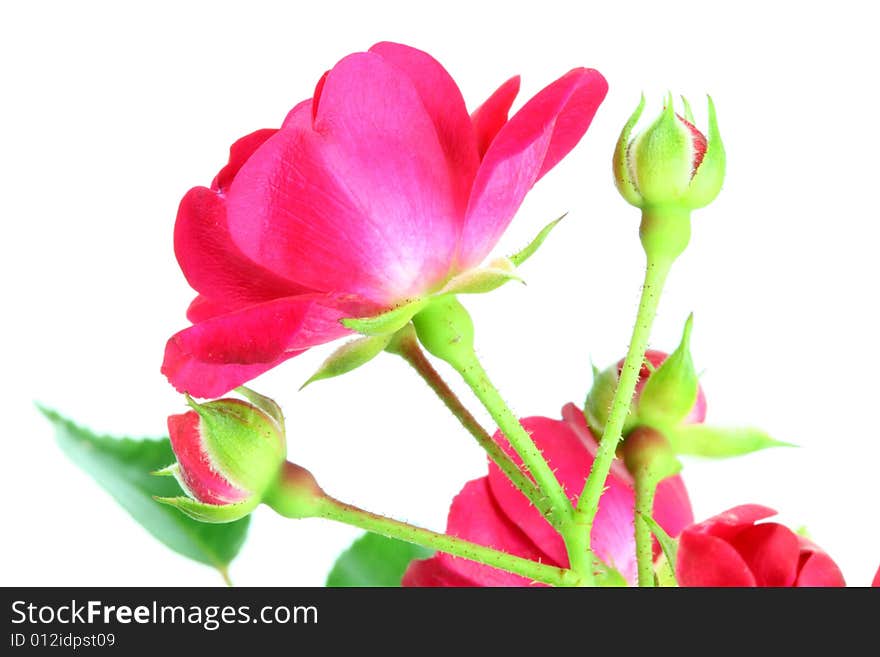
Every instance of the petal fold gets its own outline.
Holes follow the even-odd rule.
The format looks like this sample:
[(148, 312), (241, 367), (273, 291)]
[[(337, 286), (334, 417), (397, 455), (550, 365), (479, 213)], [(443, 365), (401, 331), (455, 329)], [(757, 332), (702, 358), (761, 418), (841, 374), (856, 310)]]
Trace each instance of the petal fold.
[(507, 121), (509, 111), (520, 89), (520, 76), (514, 76), (505, 82), (481, 105), (470, 115), (476, 135), (479, 156), (482, 159), (497, 134)]
[[(448, 516), (447, 533), (483, 545), (525, 558), (548, 563), (548, 558), (534, 544), (499, 508), (492, 494), (487, 477), (468, 482), (453, 502)], [(445, 553), (438, 553), (437, 558), (446, 569), (485, 587), (528, 586), (534, 584), (526, 578), (465, 559), (453, 557)]]
[(217, 397), (240, 385), (308, 348), (343, 336), (349, 333), (338, 321), (349, 314), (351, 307), (325, 295), (311, 294), (273, 300), (209, 319), (177, 333), (167, 342), (162, 371), (177, 390), (199, 397)]
[(359, 53), (346, 57), (326, 75), (312, 130), (294, 123), (282, 129), (254, 153), (237, 174), (228, 194), (228, 219), (230, 235), (246, 256), (282, 277), (315, 290), (352, 293), (386, 305), (417, 296), (446, 277), (461, 225), (456, 211), (450, 171), (432, 119), (410, 79), (376, 53)]
[(579, 68), (571, 71), (542, 90), (505, 123), (489, 146), (477, 173), (468, 207), (457, 263), (464, 270), (479, 264), (494, 246), (533, 185), (574, 147), (586, 131), (607, 91), (607, 83), (600, 73), (591, 69)]

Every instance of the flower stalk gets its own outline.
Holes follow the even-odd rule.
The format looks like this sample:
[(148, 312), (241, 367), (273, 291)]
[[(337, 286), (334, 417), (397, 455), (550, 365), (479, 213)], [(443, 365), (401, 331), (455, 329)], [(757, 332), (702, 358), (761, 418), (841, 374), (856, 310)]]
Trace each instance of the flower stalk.
[(419, 527), (374, 513), (340, 501), (326, 494), (309, 479), (303, 478), (303, 468), (287, 462), (284, 476), (265, 501), (271, 507), (282, 516), (293, 518), (319, 517), (349, 525), (387, 537), (411, 543), (505, 570), (538, 582), (555, 586), (579, 586), (581, 578), (571, 570), (530, 560), (451, 536)]
[(419, 346), (414, 330), (410, 325), (397, 333), (386, 348), (388, 352), (398, 355), (414, 369), (492, 460), (505, 474), (514, 486), (523, 493), (544, 516), (549, 518), (553, 515), (548, 499), (535, 484), (503, 450), (468, 410), (432, 365)]

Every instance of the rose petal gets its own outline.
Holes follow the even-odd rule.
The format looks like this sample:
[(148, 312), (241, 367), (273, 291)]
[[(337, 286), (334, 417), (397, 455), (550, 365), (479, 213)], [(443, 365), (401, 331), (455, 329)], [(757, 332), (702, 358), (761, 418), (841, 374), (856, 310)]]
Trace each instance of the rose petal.
[(457, 210), (460, 216), (464, 215), (471, 189), (479, 163), (474, 127), (467, 112), (464, 100), (456, 83), (443, 66), (427, 53), (405, 45), (389, 42), (380, 42), (371, 47), (369, 52), (376, 53), (408, 75), (434, 124), (439, 140), (446, 157), (453, 184)]
[(479, 158), (483, 157), (497, 134), (507, 121), (509, 111), (520, 89), (520, 76), (514, 76), (501, 85), (488, 99), (471, 114), (471, 119), (476, 135)]
[(270, 137), (277, 132), (277, 129), (261, 129), (242, 137), (232, 144), (227, 165), (222, 168), (213, 181), (211, 187), (215, 191), (225, 191), (229, 186), (241, 167), (253, 153), (260, 146)]
[(339, 322), (340, 318), (356, 315), (351, 307), (325, 295), (311, 294), (274, 300), (210, 319), (175, 334), (167, 343), (162, 371), (178, 390), (200, 397), (217, 397), (310, 347), (333, 340), (349, 333)]
[(730, 540), (744, 528), (770, 516), (776, 515), (776, 511), (764, 506), (752, 504), (747, 504), (734, 507), (707, 520), (692, 526), (690, 530), (709, 534), (725, 540)]
[[(842, 587), (846, 585), (842, 572), (830, 556), (810, 540), (802, 536), (798, 536), (800, 551), (800, 566), (794, 587)], [(880, 585), (875, 579), (875, 586)]]
[[(492, 495), (487, 478), (483, 477), (468, 483), (454, 499), (450, 510), (446, 533), (483, 545), (525, 558), (550, 563), (547, 555), (543, 554), (525, 534), (502, 513)], [(445, 568), (482, 586), (530, 586), (532, 582), (526, 578), (462, 558), (453, 557), (445, 553), (439, 553), (437, 558)]]
[(734, 548), (724, 540), (701, 532), (688, 529), (682, 533), (679, 544), (676, 567), (676, 576), (680, 586), (699, 587), (735, 587), (756, 586), (755, 579), (744, 560)]
[(401, 586), (406, 587), (476, 587), (478, 584), (445, 567), (437, 556), (436, 556), (431, 558), (422, 560), (415, 560), (410, 563), (402, 578)]
[(315, 290), (357, 294), (385, 306), (423, 293), (446, 277), (461, 224), (455, 208), (450, 172), (433, 123), (411, 81), (376, 53), (360, 53), (343, 58), (327, 75), (312, 131), (292, 124), (273, 136), (243, 165), (228, 194), (229, 233), (245, 255), (284, 278)]
[(249, 494), (233, 485), (216, 470), (206, 449), (200, 432), (201, 422), (199, 415), (194, 411), (189, 411), (183, 414), (169, 416), (167, 423), (171, 445), (178, 463), (180, 476), (187, 490), (196, 500), (208, 504), (226, 504), (238, 502), (247, 498)]
[[(189, 284), (197, 291), (214, 301), (211, 313), (222, 308), (227, 312), (249, 305), (277, 298), (297, 295), (309, 291), (266, 270), (244, 256), (232, 241), (228, 231), (224, 198), (217, 193), (202, 186), (190, 190), (181, 201), (174, 230), (174, 247), (178, 262)], [(197, 305), (195, 315), (188, 315), (192, 322), (206, 317)]]
[(872, 583), (872, 587), (880, 587), (880, 569), (879, 567), (877, 572), (878, 573), (876, 573)]
[(596, 70), (580, 68), (573, 70), (538, 93), (502, 127), (486, 152), (476, 176), (465, 222), (458, 258), (459, 266), (466, 269), (476, 265), (489, 253), (504, 231), (529, 190), (540, 178), (572, 149), (584, 134), (607, 91), (607, 82)]
[(744, 528), (728, 541), (737, 550), (755, 577), (756, 585), (760, 587), (788, 587), (793, 585), (796, 579), (800, 550), (797, 537), (789, 528), (777, 523), (764, 523)]

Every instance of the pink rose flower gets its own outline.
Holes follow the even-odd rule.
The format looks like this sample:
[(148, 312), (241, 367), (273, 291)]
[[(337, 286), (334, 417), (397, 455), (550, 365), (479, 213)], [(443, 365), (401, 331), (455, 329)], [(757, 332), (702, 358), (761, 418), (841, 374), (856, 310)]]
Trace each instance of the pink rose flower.
[[(448, 518), (447, 533), (523, 557), (566, 568), (569, 563), (563, 540), (521, 492), (514, 487), (498, 467), (490, 463), (488, 476), (469, 482), (453, 501)], [(573, 403), (563, 407), (563, 421), (540, 417), (525, 418), (522, 422), (553, 469), (570, 499), (575, 503), (594, 459), (597, 443), (587, 426), (582, 412)], [(632, 478), (620, 461), (615, 461), (606, 483), (608, 489), (603, 495), (592, 533), (592, 548), (604, 562), (616, 568), (632, 584), (637, 580), (633, 527), (634, 517), (634, 495)], [(413, 561), (403, 578), (403, 586), (523, 586), (532, 584), (528, 579), (492, 567), (440, 553), (429, 559)], [(677, 536), (693, 519), (689, 498), (681, 477), (666, 478), (658, 487), (654, 507), (654, 518), (671, 536)], [(501, 433), (496, 433), (495, 440), (508, 447)]]
[(758, 521), (776, 514), (772, 509), (757, 505), (741, 505), (682, 531), (678, 552), (676, 570), (680, 586), (781, 587), (846, 586), (842, 574), (832, 559), (814, 543), (778, 523)]
[(162, 371), (176, 388), (204, 398), (220, 395), (305, 350), (348, 334), (339, 319), (374, 314), (438, 290), (448, 278), (478, 265), (495, 245), (531, 187), (575, 146), (586, 131), (608, 88), (599, 72), (576, 67), (533, 97), (508, 121), (508, 112), (519, 89), (519, 77), (511, 78), (470, 116), (458, 87), (442, 66), (426, 53), (395, 43), (379, 43), (367, 51), (346, 56), (319, 80), (313, 98), (296, 105), (278, 130), (259, 130), (232, 144), (229, 161), (209, 187), (195, 187), (182, 199), (175, 227), (175, 253), (188, 282), (199, 293), (187, 312), (194, 325), (174, 335), (167, 343)]

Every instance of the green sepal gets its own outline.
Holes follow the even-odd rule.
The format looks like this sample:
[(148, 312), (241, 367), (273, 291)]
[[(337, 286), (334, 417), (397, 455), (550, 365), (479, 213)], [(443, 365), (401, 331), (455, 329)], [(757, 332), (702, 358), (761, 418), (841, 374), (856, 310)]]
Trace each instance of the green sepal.
[(742, 455), (771, 447), (796, 447), (796, 445), (774, 439), (761, 430), (753, 428), (720, 428), (699, 424), (689, 424), (667, 429), (663, 432), (677, 454), (697, 456), (708, 458), (724, 458)]
[(273, 400), (245, 386), (240, 386), (234, 390), (247, 399), (277, 422), (282, 432), (285, 430), (285, 423), (283, 413), (279, 405)]
[[(593, 366), (593, 383), (585, 401), (584, 410), (585, 418), (589, 427), (596, 436), (602, 436), (610, 411), (611, 405), (619, 379), (619, 372), (616, 364), (600, 372)], [(637, 418), (632, 407), (627, 414), (621, 434), (625, 437), (637, 423)]]
[(672, 570), (672, 578), (675, 582), (674, 568), (676, 563), (678, 546), (678, 540), (670, 536), (651, 516), (644, 514), (639, 514), (639, 517), (646, 523), (659, 544), (667, 562), (670, 566)]
[(326, 581), (326, 587), (399, 587), (403, 576), (411, 560), (429, 558), (434, 552), (424, 547), (366, 532), (338, 557)]
[(509, 259), (515, 267), (520, 266), (534, 254), (540, 247), (549, 235), (552, 230), (567, 216), (567, 212), (562, 215), (545, 226), (526, 247), (509, 257)]
[(648, 424), (661, 426), (676, 425), (686, 418), (697, 400), (699, 382), (690, 352), (690, 339), (693, 323), (692, 313), (685, 324), (680, 344), (649, 377), (640, 396), (637, 406), (637, 413), (640, 420)]
[(472, 269), (459, 274), (448, 281), (438, 294), (476, 294), (490, 292), (513, 280), (524, 283), (520, 277), (515, 274), (515, 265), (509, 258), (498, 258), (485, 267)]
[(274, 418), (253, 404), (233, 398), (227, 398), (201, 403), (186, 395), (187, 403), (200, 416), (200, 432), (205, 448), (217, 470), (233, 485), (259, 497), (275, 480), (286, 455), (286, 442), (285, 435)]
[(630, 137), (632, 130), (640, 118), (645, 105), (644, 93), (642, 94), (638, 106), (629, 118), (623, 128), (617, 142), (613, 157), (613, 171), (616, 185), (620, 193), (628, 203), (637, 207), (642, 207), (643, 200), (634, 183), (629, 166), (629, 157)]
[(345, 318), (340, 321), (346, 328), (368, 336), (391, 335), (402, 328), (422, 309), (429, 303), (429, 298), (420, 298), (375, 316), (359, 318)]
[(185, 496), (171, 497), (163, 497), (155, 496), (153, 499), (160, 503), (176, 508), (191, 518), (201, 522), (216, 524), (231, 523), (248, 515), (260, 504), (259, 496), (252, 496), (241, 502), (230, 504), (218, 505), (202, 503)]
[(684, 95), (680, 96), (684, 109), (684, 117), (691, 125), (695, 125), (695, 120), (690, 103)]
[(597, 560), (594, 563), (594, 574), (596, 585), (600, 587), (627, 587), (628, 583), (625, 577), (616, 569), (601, 561)]
[(671, 94), (667, 94), (663, 111), (660, 115), (646, 130), (636, 137), (629, 149), (630, 169), (634, 176), (633, 182), (643, 200), (642, 205), (661, 206), (667, 204), (677, 204), (690, 186), (693, 163), (692, 136), (689, 129), (679, 120), (675, 113)]
[(716, 110), (711, 96), (707, 96), (708, 102), (708, 123), (707, 146), (702, 162), (691, 180), (689, 188), (683, 200), (689, 209), (697, 209), (707, 205), (716, 198), (721, 189), (725, 175), (726, 163), (726, 155), (717, 122)]
[(328, 357), (314, 374), (301, 386), (300, 391), (314, 381), (336, 377), (349, 372), (367, 363), (383, 351), (392, 339), (393, 334), (366, 336), (347, 342), (338, 348)]

